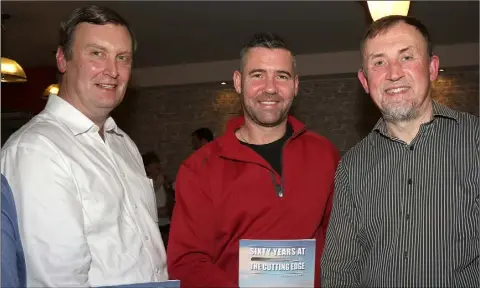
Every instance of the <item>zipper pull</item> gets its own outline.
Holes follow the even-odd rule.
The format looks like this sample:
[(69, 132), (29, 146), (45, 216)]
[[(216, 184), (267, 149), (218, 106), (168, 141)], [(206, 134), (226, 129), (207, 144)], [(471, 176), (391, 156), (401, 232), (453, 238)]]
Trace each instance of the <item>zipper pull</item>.
[(275, 184), (275, 186), (276, 192), (278, 197), (282, 198), (284, 195), (283, 190), (281, 186), (282, 185)]
[(270, 173), (272, 178), (272, 182), (274, 185), (276, 193), (278, 197), (282, 198), (284, 194), (283, 190), (282, 183), (278, 184), (276, 181), (274, 173), (271, 170)]

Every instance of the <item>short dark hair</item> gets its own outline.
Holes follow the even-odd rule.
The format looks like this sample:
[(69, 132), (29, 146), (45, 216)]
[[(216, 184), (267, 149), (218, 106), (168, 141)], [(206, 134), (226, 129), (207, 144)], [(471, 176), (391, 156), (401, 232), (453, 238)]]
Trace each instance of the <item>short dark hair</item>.
[(292, 56), (293, 60), (293, 67), (296, 72), (296, 64), (295, 55), (291, 49), (287, 45), (283, 38), (282, 38), (276, 34), (269, 32), (263, 33), (257, 33), (253, 35), (247, 43), (242, 49), (240, 53), (241, 62), (240, 65), (240, 71), (242, 71), (245, 63), (245, 58), (248, 51), (252, 48), (260, 47), (264, 48), (275, 49), (284, 49), (290, 52)]
[(87, 23), (99, 25), (113, 24), (126, 27), (131, 37), (132, 43), (132, 50), (136, 51), (137, 44), (132, 30), (127, 21), (114, 11), (109, 8), (93, 5), (80, 8), (78, 8), (72, 11), (67, 20), (61, 23), (60, 34), (60, 39), (59, 46), (63, 49), (66, 59), (70, 60), (72, 56), (72, 46), (75, 35), (75, 31), (77, 26), (82, 23)]
[(203, 127), (204, 128), (200, 128), (192, 132), (192, 136), (194, 136), (198, 138), (200, 140), (204, 139), (208, 141), (209, 142), (213, 141), (214, 136), (213, 135), (212, 131), (210, 129)]
[(151, 164), (156, 163), (160, 163), (160, 159), (159, 158), (156, 154), (155, 152), (151, 151), (142, 155), (142, 159), (145, 167)]
[(371, 24), (365, 33), (361, 42), (361, 48), (362, 57), (364, 53), (365, 44), (367, 40), (372, 39), (381, 34), (386, 32), (394, 26), (402, 22), (415, 27), (422, 35), (426, 42), (427, 46), (427, 52), (430, 58), (433, 54), (433, 44), (428, 30), (424, 24), (414, 17), (398, 15), (391, 15), (379, 19)]

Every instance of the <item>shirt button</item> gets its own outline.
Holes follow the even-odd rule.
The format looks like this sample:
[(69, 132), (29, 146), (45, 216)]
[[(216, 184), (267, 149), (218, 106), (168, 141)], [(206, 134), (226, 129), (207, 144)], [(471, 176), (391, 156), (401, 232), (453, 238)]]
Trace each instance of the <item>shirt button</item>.
[(408, 212), (406, 215), (406, 220), (409, 220), (410, 219), (410, 215)]
[(408, 180), (408, 184), (411, 185), (413, 181), (412, 180), (410, 177)]
[(145, 236), (145, 240), (149, 241), (147, 240), (149, 240), (149, 237), (147, 236)]
[(405, 260), (408, 259), (408, 254), (406, 250), (404, 253), (404, 255), (403, 255)]
[(414, 145), (410, 146), (410, 150), (413, 151), (414, 150), (414, 146), (412, 146)]
[(137, 209), (138, 208), (136, 204), (134, 204), (134, 208)]
[(156, 271), (157, 275), (158, 274), (160, 273), (160, 269), (157, 268)]

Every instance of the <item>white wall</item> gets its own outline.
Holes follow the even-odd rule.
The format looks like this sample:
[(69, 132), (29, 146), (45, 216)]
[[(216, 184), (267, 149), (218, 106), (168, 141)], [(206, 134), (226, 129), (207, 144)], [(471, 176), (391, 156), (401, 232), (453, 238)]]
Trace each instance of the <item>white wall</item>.
[[(239, 66), (239, 59), (235, 59), (230, 61), (222, 61), (203, 63), (194, 63), (190, 64), (152, 67), (135, 69), (132, 75), (132, 87), (149, 87), (212, 82), (231, 81), (233, 71)], [(311, 54), (297, 55), (298, 68), (300, 76), (306, 76), (323, 75), (345, 73), (354, 73), (358, 70), (360, 62), (360, 51), (343, 51), (345, 52)], [(479, 43), (467, 43), (465, 44), (445, 45), (436, 47), (435, 52), (440, 58), (440, 67), (442, 68), (479, 65)]]

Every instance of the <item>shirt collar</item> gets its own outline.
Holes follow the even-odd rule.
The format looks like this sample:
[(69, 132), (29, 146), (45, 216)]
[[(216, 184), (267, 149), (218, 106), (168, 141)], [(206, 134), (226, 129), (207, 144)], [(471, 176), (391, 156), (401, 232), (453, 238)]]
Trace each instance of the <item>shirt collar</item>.
[(442, 117), (452, 119), (456, 121), (458, 124), (459, 120), (459, 113), (456, 111), (438, 103), (437, 101), (433, 100), (432, 99), (433, 112), (433, 116), (436, 117)]
[[(60, 97), (50, 94), (45, 108), (45, 111), (53, 115), (71, 131), (74, 136), (87, 132), (91, 129), (95, 129), (98, 131), (98, 126), (92, 121), (72, 105)], [(115, 122), (111, 116), (106, 121), (104, 125), (104, 130), (107, 132), (114, 132), (121, 135)]]

